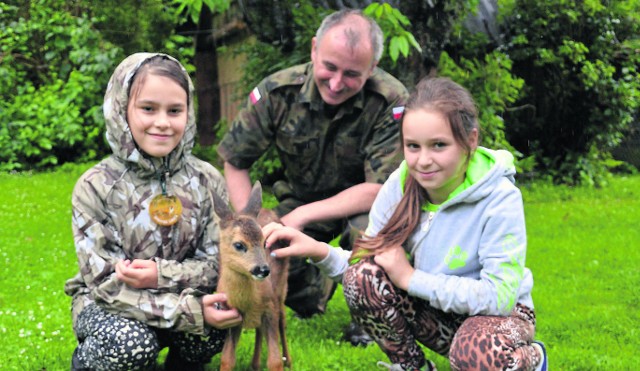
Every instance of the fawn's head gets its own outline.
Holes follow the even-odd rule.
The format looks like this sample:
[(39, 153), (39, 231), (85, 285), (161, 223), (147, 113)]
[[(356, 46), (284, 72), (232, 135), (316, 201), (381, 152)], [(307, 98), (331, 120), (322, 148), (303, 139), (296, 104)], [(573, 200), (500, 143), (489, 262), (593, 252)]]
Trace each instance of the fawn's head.
[(253, 188), (248, 202), (245, 208), (239, 213), (232, 212), (228, 205), (217, 195), (213, 193), (215, 213), (220, 217), (221, 234), (220, 239), (220, 256), (222, 269), (232, 270), (239, 274), (252, 277), (257, 280), (263, 280), (270, 274), (270, 270), (264, 246), (264, 240), (261, 228), (256, 219), (262, 205), (262, 191), (260, 183), (256, 182)]

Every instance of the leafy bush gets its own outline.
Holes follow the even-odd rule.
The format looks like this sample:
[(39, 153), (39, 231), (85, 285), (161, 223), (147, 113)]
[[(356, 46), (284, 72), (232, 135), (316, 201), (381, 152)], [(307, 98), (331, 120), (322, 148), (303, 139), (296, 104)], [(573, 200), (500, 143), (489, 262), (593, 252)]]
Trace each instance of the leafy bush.
[(525, 80), (525, 95), (517, 104), (532, 109), (515, 112), (509, 116), (508, 138), (521, 152), (538, 157), (541, 171), (551, 175), (555, 181), (569, 184), (582, 183), (597, 185), (605, 183), (610, 167), (618, 165), (609, 154), (620, 142), (637, 114), (640, 95), (639, 63), (640, 59), (640, 4), (635, 1), (607, 1), (606, 6), (600, 1), (572, 1), (502, 0), (501, 4), (502, 26), (505, 32), (505, 43), (500, 49), (514, 61), (513, 72)]
[(522, 79), (512, 76), (511, 71), (512, 63), (508, 56), (498, 51), (495, 51), (485, 55), (483, 60), (460, 57), (457, 63), (451, 58), (447, 52), (442, 52), (438, 67), (438, 71), (440, 75), (449, 77), (468, 89), (473, 96), (479, 109), (480, 128), (481, 132), (480, 143), (484, 146), (496, 149), (506, 149), (516, 156), (519, 173), (532, 170), (534, 161), (532, 157), (524, 159), (523, 154), (518, 151), (508, 142), (505, 132), (505, 122), (503, 118), (505, 111), (516, 102), (520, 96), (524, 83)]
[(189, 71), (195, 70), (190, 61), (194, 53), (191, 37), (173, 34), (178, 17), (162, 0), (130, 0), (122, 1), (108, 0), (94, 3), (72, 3), (62, 0), (34, 0), (17, 6), (0, 2), (0, 170), (41, 169), (69, 162), (83, 162), (100, 158), (109, 152), (103, 137), (105, 127), (101, 107), (108, 80), (116, 65), (128, 54), (140, 51), (166, 52), (181, 60)]
[(0, 41), (3, 57), (0, 61), (0, 170), (7, 170), (48, 167), (70, 161), (85, 161), (94, 158), (105, 151), (106, 147), (101, 137), (102, 117), (100, 107), (105, 86), (114, 64), (121, 56), (121, 50), (102, 40), (100, 34), (93, 30), (91, 20), (75, 17), (63, 10), (64, 1), (31, 1), (28, 7), (20, 8), (0, 3)]

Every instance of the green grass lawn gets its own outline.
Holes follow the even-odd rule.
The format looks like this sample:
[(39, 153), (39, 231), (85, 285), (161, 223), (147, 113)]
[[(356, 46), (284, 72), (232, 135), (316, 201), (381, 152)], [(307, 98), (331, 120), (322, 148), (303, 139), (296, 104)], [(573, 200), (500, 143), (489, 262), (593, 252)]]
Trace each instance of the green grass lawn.
[[(640, 357), (636, 354), (640, 348), (640, 228), (640, 175), (615, 177), (609, 187), (601, 190), (549, 186), (537, 183), (523, 187), (529, 241), (527, 264), (533, 272), (535, 281), (534, 297), (538, 319), (538, 338), (547, 343), (552, 370), (640, 370)], [(4, 195), (0, 210), (0, 370), (68, 370), (75, 341), (71, 326), (70, 299), (63, 294), (64, 281), (76, 273), (77, 268), (70, 224), (70, 194), (77, 178), (88, 165), (65, 167), (53, 173), (27, 174), (0, 174), (0, 194)], [(325, 315), (301, 321), (288, 312), (288, 337), (295, 370), (376, 370), (375, 362), (387, 359), (376, 346), (354, 348), (341, 339), (342, 328), (349, 323), (348, 312), (339, 289)], [(252, 332), (246, 332), (240, 341), (238, 370), (248, 369), (252, 347)], [(428, 353), (441, 370), (449, 370), (446, 358)], [(220, 360), (218, 355), (208, 367), (216, 370)]]

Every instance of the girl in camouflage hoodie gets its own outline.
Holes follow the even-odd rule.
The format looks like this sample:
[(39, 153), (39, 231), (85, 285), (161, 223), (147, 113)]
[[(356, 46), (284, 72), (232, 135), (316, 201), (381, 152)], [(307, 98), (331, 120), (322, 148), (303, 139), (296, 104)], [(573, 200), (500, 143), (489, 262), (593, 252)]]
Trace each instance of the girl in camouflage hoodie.
[(114, 153), (87, 171), (76, 184), (72, 199), (73, 209), (72, 224), (80, 272), (66, 283), (64, 292), (73, 297), (72, 309), (74, 328), (78, 342), (72, 361), (72, 369), (123, 370), (145, 369), (153, 367), (160, 349), (170, 347), (164, 368), (199, 369), (222, 349), (226, 328), (240, 324), (241, 317), (236, 310), (217, 310), (227, 297), (223, 294), (207, 294), (215, 291), (219, 273), (218, 252), (219, 229), (214, 216), (211, 192), (215, 192), (227, 201), (224, 179), (218, 170), (191, 155), (196, 130), (193, 105), (193, 86), (185, 69), (172, 57), (160, 54), (138, 53), (128, 57), (117, 67), (108, 84), (103, 107), (107, 126), (107, 140)]

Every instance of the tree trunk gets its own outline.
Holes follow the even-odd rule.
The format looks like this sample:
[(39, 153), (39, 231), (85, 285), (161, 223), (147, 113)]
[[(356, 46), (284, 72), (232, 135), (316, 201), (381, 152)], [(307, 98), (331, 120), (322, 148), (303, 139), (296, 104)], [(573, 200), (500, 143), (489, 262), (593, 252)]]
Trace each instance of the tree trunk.
[(220, 90), (217, 65), (217, 52), (215, 42), (212, 35), (212, 14), (209, 7), (203, 5), (198, 24), (198, 32), (195, 38), (195, 51), (194, 62), (196, 70), (195, 74), (196, 88), (196, 94), (198, 101), (197, 116), (197, 125), (198, 143), (202, 146), (208, 146), (214, 144), (216, 139), (217, 126), (221, 117), (220, 94)]

